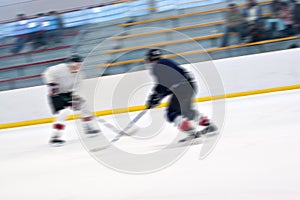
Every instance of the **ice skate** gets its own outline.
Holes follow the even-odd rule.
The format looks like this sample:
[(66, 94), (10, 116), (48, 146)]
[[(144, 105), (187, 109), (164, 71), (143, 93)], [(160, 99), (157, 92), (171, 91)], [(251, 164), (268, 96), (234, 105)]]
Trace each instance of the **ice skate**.
[(199, 131), (197, 131), (197, 133), (195, 135), (196, 138), (203, 136), (201, 135), (211, 134), (217, 132), (218, 128), (215, 124), (211, 122), (207, 116), (203, 116), (202, 114), (198, 114), (198, 115), (194, 120), (194, 122), (198, 124), (198, 126), (203, 127), (205, 128)]
[(179, 131), (187, 133), (187, 134), (191, 134), (195, 132), (195, 127), (193, 122), (192, 121), (185, 118), (183, 118), (180, 116), (179, 116), (175, 119), (174, 123), (176, 127), (177, 127)]
[(190, 130), (187, 132), (185, 133), (188, 133), (188, 136), (178, 141), (179, 143), (197, 139), (203, 137), (201, 136), (210, 135), (212, 136), (218, 133), (218, 129), (216, 125), (210, 122), (210, 124), (208, 125), (203, 129), (199, 131), (195, 129)]
[(183, 121), (179, 124), (178, 129), (183, 132), (190, 133), (194, 132), (195, 131), (195, 127), (193, 127), (191, 121), (189, 120), (185, 120)]
[[(187, 134), (187, 137), (186, 137), (182, 139), (178, 141), (180, 142), (184, 142), (195, 139), (199, 138), (203, 135), (213, 134), (217, 133), (218, 127), (213, 123), (205, 116), (200, 116), (202, 117), (196, 117), (194, 120), (190, 120), (179, 118), (174, 121), (178, 124), (178, 129), (183, 132)], [(205, 129), (199, 130), (197, 126), (202, 126), (206, 128), (203, 128)]]
[(214, 123), (210, 122), (208, 126), (207, 124), (206, 126), (203, 130), (199, 131), (196, 133), (195, 138), (201, 137), (203, 135), (209, 135), (216, 134), (218, 132), (218, 128)]
[(101, 131), (97, 125), (96, 120), (95, 122), (94, 117), (93, 117), (89, 116), (91, 117), (86, 117), (82, 119), (82, 124), (84, 133), (88, 135), (95, 135), (101, 132)]
[(63, 130), (65, 126), (63, 124), (55, 123), (53, 126), (54, 130), (53, 128), (52, 134), (49, 141), (49, 144), (53, 146), (62, 146), (65, 142), (65, 140), (61, 139), (62, 134), (62, 130)]
[(180, 142), (184, 142), (192, 139), (195, 138), (196, 133), (196, 129), (193, 122), (191, 120), (185, 119), (184, 119), (180, 116), (175, 119), (175, 124), (180, 132), (182, 132), (186, 134), (186, 137), (178, 141)]
[(65, 144), (65, 140), (60, 139), (62, 138), (56, 137), (51, 137), (49, 141), (49, 144), (53, 146), (61, 146)]
[(95, 134), (100, 133), (100, 130), (96, 129), (87, 129), (86, 131), (85, 129), (85, 134), (89, 134), (87, 135), (91, 134), (91, 135)]
[(198, 121), (198, 125), (201, 126), (209, 126), (210, 125), (210, 121), (207, 116), (201, 116)]
[(88, 135), (95, 135), (101, 132), (100, 129), (94, 127), (89, 124), (85, 124), (84, 127), (84, 133)]

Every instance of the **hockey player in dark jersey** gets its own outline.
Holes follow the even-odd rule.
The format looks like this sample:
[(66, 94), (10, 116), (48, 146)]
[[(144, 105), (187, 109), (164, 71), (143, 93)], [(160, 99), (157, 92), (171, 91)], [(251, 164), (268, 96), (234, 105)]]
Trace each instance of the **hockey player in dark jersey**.
[(165, 97), (171, 95), (171, 96), (167, 110), (167, 120), (172, 123), (181, 131), (185, 132), (189, 134), (195, 134), (198, 126), (205, 126), (206, 132), (212, 132), (217, 130), (217, 127), (211, 123), (209, 119), (205, 116), (193, 109), (192, 102), (195, 94), (197, 90), (195, 81), (191, 74), (185, 70), (185, 69), (169, 59), (163, 59), (162, 54), (160, 49), (152, 49), (147, 52), (146, 59), (150, 64), (152, 69), (151, 71), (155, 78), (157, 83), (147, 101), (148, 108), (152, 108), (159, 104), (160, 101)]

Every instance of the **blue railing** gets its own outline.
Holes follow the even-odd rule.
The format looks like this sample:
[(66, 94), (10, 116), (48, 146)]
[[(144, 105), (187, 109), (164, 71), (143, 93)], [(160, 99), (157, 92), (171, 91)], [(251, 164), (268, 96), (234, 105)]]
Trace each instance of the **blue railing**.
[[(153, 0), (152, 4), (149, 4), (149, 0), (137, 0), (135, 1), (127, 2), (99, 7), (95, 7), (61, 14), (59, 16), (63, 22), (63, 28), (67, 28), (79, 26), (106, 21), (127, 17), (131, 17), (145, 15), (151, 12), (161, 12), (169, 10), (175, 10), (199, 6), (201, 6), (218, 3), (225, 1), (226, 0), (183, 0), (179, 1), (175, 0)], [(3, 24), (0, 24), (0, 38), (19, 35), (26, 34), (34, 32), (41, 30), (54, 30), (58, 28), (58, 23), (57, 16), (45, 16), (41, 17)], [(150, 8), (155, 5), (155, 10)]]

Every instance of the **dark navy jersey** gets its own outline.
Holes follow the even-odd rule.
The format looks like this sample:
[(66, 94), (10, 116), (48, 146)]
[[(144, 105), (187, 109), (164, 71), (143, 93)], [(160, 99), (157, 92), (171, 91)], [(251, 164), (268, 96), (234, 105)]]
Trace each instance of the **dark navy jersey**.
[(154, 65), (152, 69), (152, 72), (155, 77), (157, 81), (157, 84), (163, 85), (165, 87), (170, 88), (175, 85), (181, 82), (185, 79), (186, 79), (187, 73), (184, 69), (177, 64), (171, 60), (167, 59), (161, 59), (155, 64)]
[(171, 94), (171, 90), (172, 90), (177, 86), (182, 83), (186, 82), (186, 81), (190, 83), (193, 89), (194, 88), (195, 89), (193, 82), (193, 80), (190, 76), (188, 72), (183, 68), (171, 60), (167, 59), (161, 59), (156, 63), (154, 64), (152, 69), (152, 73), (155, 77), (156, 78), (157, 84), (154, 90), (161, 96), (167, 96), (165, 95)]

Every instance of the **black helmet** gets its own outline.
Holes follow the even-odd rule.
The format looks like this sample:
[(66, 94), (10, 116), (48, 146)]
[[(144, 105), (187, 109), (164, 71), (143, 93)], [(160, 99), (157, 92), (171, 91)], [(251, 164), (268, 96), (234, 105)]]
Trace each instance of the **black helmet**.
[(83, 61), (82, 57), (76, 54), (71, 55), (69, 58), (67, 58), (66, 62), (82, 62)]
[(151, 49), (147, 52), (146, 57), (146, 59), (150, 61), (160, 60), (159, 59), (161, 58), (162, 54), (161, 50), (159, 49)]

